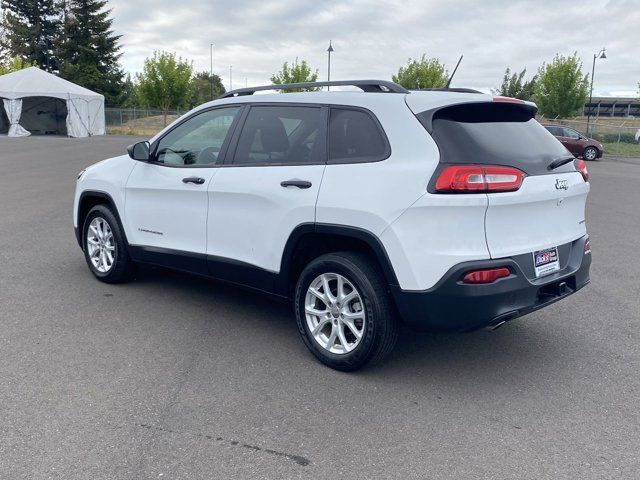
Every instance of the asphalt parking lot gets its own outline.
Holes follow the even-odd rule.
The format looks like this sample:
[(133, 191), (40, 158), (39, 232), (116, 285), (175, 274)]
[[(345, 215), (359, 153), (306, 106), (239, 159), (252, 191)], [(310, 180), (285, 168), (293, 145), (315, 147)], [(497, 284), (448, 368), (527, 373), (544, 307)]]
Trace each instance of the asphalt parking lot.
[(36, 138), (0, 140), (0, 479), (173, 479), (288, 478), (579, 479), (640, 478), (640, 243), (640, 160), (589, 162), (592, 183), (587, 218), (594, 260), (591, 285), (571, 297), (493, 332), (452, 335), (416, 334), (404, 331), (390, 361), (356, 374), (339, 373), (316, 363), (298, 338), (294, 319), (287, 307), (263, 297), (199, 278), (148, 267), (131, 283), (115, 286), (98, 283), (90, 274), (74, 238), (71, 213), (76, 172), (93, 162), (122, 153), (132, 137), (97, 137), (92, 139)]

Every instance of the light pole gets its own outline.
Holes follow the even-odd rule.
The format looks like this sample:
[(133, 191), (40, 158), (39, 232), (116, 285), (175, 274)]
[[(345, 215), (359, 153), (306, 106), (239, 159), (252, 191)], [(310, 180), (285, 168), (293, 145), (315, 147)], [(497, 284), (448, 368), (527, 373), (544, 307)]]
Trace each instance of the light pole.
[(213, 48), (214, 44), (210, 42), (210, 73), (211, 93), (211, 100), (215, 99), (214, 98), (214, 89), (213, 68)]
[(590, 91), (589, 100), (587, 120), (587, 136), (591, 136), (590, 129), (590, 121), (592, 106), (591, 104), (592, 100), (593, 87), (594, 83), (595, 63), (597, 58), (606, 59), (605, 48), (603, 47), (599, 53), (593, 55), (593, 61), (592, 70)]
[(233, 90), (232, 83), (232, 66), (231, 64), (229, 68), (230, 74), (230, 89), (229, 89), (230, 91)]
[[(327, 50), (328, 54), (328, 80), (326, 81), (330, 81), (331, 58), (331, 54), (334, 50), (332, 46), (331, 39)], [(330, 86), (327, 86), (327, 91), (331, 90), (330, 89)]]

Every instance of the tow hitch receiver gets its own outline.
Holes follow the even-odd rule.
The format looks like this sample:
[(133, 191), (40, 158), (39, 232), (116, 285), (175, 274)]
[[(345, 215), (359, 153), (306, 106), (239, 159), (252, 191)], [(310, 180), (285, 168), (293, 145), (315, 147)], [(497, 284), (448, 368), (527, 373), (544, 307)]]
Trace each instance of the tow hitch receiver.
[(539, 293), (539, 297), (549, 296), (556, 297), (560, 297), (572, 292), (576, 289), (571, 287), (568, 283), (572, 281), (568, 280), (566, 281), (561, 281), (546, 285), (540, 288)]

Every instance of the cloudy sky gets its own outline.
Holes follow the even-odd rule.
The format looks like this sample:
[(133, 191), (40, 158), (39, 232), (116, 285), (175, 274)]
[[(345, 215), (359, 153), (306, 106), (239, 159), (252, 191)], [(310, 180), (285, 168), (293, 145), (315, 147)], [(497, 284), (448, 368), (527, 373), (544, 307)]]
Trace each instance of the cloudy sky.
[(378, 78), (387, 80), (409, 57), (436, 56), (452, 70), (460, 54), (464, 54), (464, 59), (452, 85), (476, 88), (487, 91), (499, 83), (507, 66), (533, 74), (544, 60), (550, 61), (556, 53), (568, 55), (576, 50), (584, 62), (583, 72), (590, 72), (594, 53), (606, 46), (607, 60), (597, 60), (594, 95), (635, 96), (640, 82), (640, 0), (424, 0), (420, 1), (376, 0), (317, 1), (285, 0), (110, 0), (115, 30), (122, 35), (123, 61), (126, 70), (133, 73), (141, 70), (144, 59), (156, 50), (168, 50), (193, 61), (197, 70), (209, 70), (210, 60), (209, 44), (214, 42), (213, 59), (214, 72), (222, 76), (225, 86), (229, 86), (229, 66), (233, 65), (233, 84), (234, 88), (269, 83), (269, 76), (279, 69), (285, 60), (306, 59), (325, 80), (327, 73), (327, 48), (330, 38), (335, 49), (332, 59), (332, 79)]

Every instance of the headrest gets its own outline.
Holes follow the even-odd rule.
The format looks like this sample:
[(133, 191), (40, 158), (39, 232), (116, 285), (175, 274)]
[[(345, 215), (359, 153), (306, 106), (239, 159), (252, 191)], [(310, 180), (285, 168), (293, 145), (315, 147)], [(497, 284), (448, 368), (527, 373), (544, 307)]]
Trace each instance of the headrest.
[(284, 152), (288, 151), (290, 146), (288, 137), (284, 126), (282, 122), (276, 115), (264, 114), (257, 118), (256, 127), (260, 132), (260, 138), (263, 149), (266, 152)]

